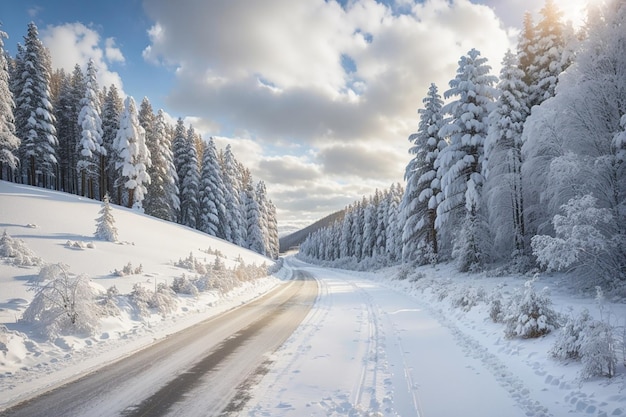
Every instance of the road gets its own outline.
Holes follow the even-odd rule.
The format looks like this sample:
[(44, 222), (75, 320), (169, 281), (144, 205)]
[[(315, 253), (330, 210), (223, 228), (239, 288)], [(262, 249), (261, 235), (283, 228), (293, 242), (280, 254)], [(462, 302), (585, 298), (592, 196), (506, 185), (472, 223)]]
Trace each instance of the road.
[(293, 332), (307, 315), (318, 294), (317, 282), (307, 273), (295, 270), (294, 278), (259, 299), (170, 336), (158, 343), (63, 386), (0, 413), (1, 417), (24, 416), (151, 416), (180, 415), (227, 416), (235, 413), (244, 406), (248, 397), (248, 387), (263, 375), (271, 364), (268, 355), (275, 351)]

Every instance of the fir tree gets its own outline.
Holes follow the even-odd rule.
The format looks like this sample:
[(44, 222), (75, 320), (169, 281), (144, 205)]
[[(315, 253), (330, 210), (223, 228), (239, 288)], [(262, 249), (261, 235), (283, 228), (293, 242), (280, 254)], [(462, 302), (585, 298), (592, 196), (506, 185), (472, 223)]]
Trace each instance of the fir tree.
[(119, 126), (120, 116), (123, 109), (123, 103), (119, 96), (116, 86), (112, 84), (106, 93), (102, 109), (102, 146), (104, 150), (105, 161), (104, 162), (105, 172), (101, 172), (101, 181), (102, 179), (101, 189), (108, 193), (113, 202), (120, 204), (122, 200), (121, 191), (121, 186), (119, 186), (119, 173), (115, 167), (115, 153), (114, 144)]
[(508, 256), (514, 251), (518, 254), (525, 253), (526, 232), (525, 228), (521, 170), (522, 163), (521, 154), (523, 125), (529, 113), (527, 106), (527, 87), (523, 80), (524, 74), (518, 67), (515, 56), (509, 51), (504, 58), (498, 86), (500, 93), (496, 106), (489, 116), (489, 131), (485, 145), (485, 151), (487, 162), (484, 167), (484, 173), (486, 177), (485, 191), (490, 220), (495, 237), (494, 248), (497, 248), (499, 256)]
[(147, 200), (145, 205), (146, 213), (159, 218), (170, 221), (176, 221), (177, 213), (180, 207), (177, 173), (173, 161), (173, 156), (171, 148), (170, 136), (168, 132), (163, 111), (159, 110), (154, 121), (154, 125), (152, 137), (153, 147), (151, 151), (151, 157), (152, 167), (150, 176), (151, 181), (148, 187), (148, 191)]
[(15, 134), (15, 126), (14, 113), (15, 105), (10, 87), (10, 82), (8, 64), (4, 49), (4, 43), (3, 39), (8, 37), (5, 32), (0, 31), (0, 179), (13, 180), (13, 173), (17, 169), (19, 162), (16, 153), (20, 144), (20, 140)]
[(200, 183), (200, 205), (199, 230), (216, 237), (226, 238), (224, 227), (226, 221), (225, 202), (225, 192), (215, 144), (212, 136), (204, 149), (202, 161), (202, 167)]
[(179, 223), (192, 228), (196, 228), (199, 214), (199, 184), (200, 178), (198, 162), (195, 143), (195, 132), (193, 128), (185, 129), (182, 119), (179, 118), (176, 129), (173, 147), (174, 157), (174, 162), (179, 179), (180, 201)]
[(45, 49), (38, 36), (38, 30), (35, 24), (31, 22), (28, 26), (28, 30), (22, 54), (18, 57), (21, 61), (20, 68), (22, 72), (17, 84), (19, 90), (16, 96), (16, 103), (17, 109), (16, 118), (17, 132), (22, 141), (19, 149), (22, 171), (22, 179), (26, 184), (41, 186), (45, 188), (52, 186), (56, 171), (57, 160), (56, 149), (58, 145), (50, 95), (49, 84), (50, 75), (49, 58)]
[(480, 51), (473, 49), (460, 59), (456, 77), (449, 83), (450, 89), (444, 93), (445, 98), (458, 97), (443, 108), (443, 112), (451, 114), (450, 120), (441, 129), (438, 135), (449, 138), (449, 145), (441, 150), (435, 164), (441, 179), (442, 199), (437, 208), (437, 216), (435, 223), (437, 229), (450, 228), (458, 231), (453, 254), (457, 260), (461, 271), (466, 271), (480, 267), (484, 262), (485, 250), (480, 245), (486, 241), (481, 235), (484, 231), (479, 211), (482, 197), (484, 148), (484, 142), (487, 135), (487, 118), (493, 107), (493, 102), (497, 92), (493, 86), (497, 81), (497, 77), (489, 74), (490, 68), (486, 63), (487, 59), (480, 56)]
[(95, 236), (96, 238), (112, 242), (116, 242), (118, 238), (117, 232), (111, 206), (109, 200), (108, 194), (105, 194), (100, 212), (100, 217), (96, 219), (97, 228), (96, 229)]
[(245, 246), (246, 224), (245, 219), (242, 215), (242, 208), (241, 193), (242, 189), (239, 165), (232, 153), (233, 152), (229, 144), (224, 151), (221, 167), (222, 169), (222, 176), (225, 187), (225, 199), (228, 230), (230, 230), (230, 234), (225, 237), (230, 242), (240, 246)]
[(431, 84), (427, 95), (423, 100), (424, 108), (419, 110), (420, 118), (418, 132), (408, 138), (413, 144), (409, 152), (414, 156), (407, 166), (405, 173), (405, 178), (407, 185), (402, 204), (403, 215), (406, 220), (402, 237), (402, 257), (404, 262), (414, 262), (422, 264), (436, 260), (439, 250), (439, 241), (435, 224), (440, 188), (440, 178), (435, 167), (435, 161), (440, 151), (446, 146), (446, 142), (440, 138), (439, 131), (444, 124), (442, 110), (443, 102), (435, 84)]
[(114, 145), (117, 153), (116, 169), (121, 169), (121, 179), (123, 183), (123, 187), (126, 192), (122, 200), (126, 206), (142, 210), (142, 203), (145, 197), (146, 191), (146, 185), (151, 181), (146, 169), (150, 164), (150, 155), (145, 143), (145, 132), (139, 123), (137, 109), (134, 99), (129, 95), (124, 102), (124, 110), (120, 119), (120, 126), (117, 133)]
[(87, 67), (87, 77), (84, 97), (80, 100), (81, 108), (78, 118), (78, 125), (81, 130), (81, 136), (78, 146), (78, 160), (76, 168), (80, 176), (79, 187), (79, 194), (91, 198), (100, 198), (100, 179), (103, 154), (107, 153), (102, 147), (102, 122), (100, 116), (100, 109), (98, 93), (98, 87), (96, 79), (96, 69), (93, 60), (89, 60)]

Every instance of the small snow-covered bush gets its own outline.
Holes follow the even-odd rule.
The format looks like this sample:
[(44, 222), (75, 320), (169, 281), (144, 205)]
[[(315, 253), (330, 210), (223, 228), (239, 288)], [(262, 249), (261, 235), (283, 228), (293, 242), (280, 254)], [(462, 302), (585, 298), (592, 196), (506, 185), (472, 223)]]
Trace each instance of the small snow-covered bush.
[(71, 275), (65, 265), (58, 264), (56, 268), (49, 267), (46, 272), (48, 279), (45, 285), (35, 287), (36, 293), (32, 301), (24, 312), (22, 318), (24, 322), (35, 325), (41, 334), (50, 338), (65, 334), (76, 333), (84, 335), (93, 335), (98, 325), (98, 306), (95, 300), (95, 294), (86, 276), (82, 275), (78, 276)]
[(581, 358), (582, 346), (582, 334), (586, 327), (593, 321), (587, 309), (584, 309), (578, 317), (569, 316), (566, 322), (559, 332), (556, 340), (549, 353), (555, 358), (564, 360), (569, 359), (577, 360)]
[(598, 320), (591, 320), (586, 325), (581, 333), (581, 356), (582, 368), (580, 374), (581, 379), (587, 379), (595, 377), (612, 377), (616, 374), (617, 363), (616, 340), (613, 327), (609, 323)]
[(29, 248), (23, 240), (19, 239), (15, 239), (7, 234), (6, 229), (0, 239), (0, 258), (7, 258), (8, 263), (18, 266), (34, 266), (41, 265), (43, 262), (41, 258), (37, 257), (33, 251)]
[(131, 275), (137, 275), (142, 273), (143, 271), (143, 267), (141, 263), (138, 267), (134, 268), (131, 262), (129, 261), (130, 262), (121, 269), (123, 270), (119, 270), (115, 269), (113, 273), (114, 275), (122, 277), (124, 276)]
[(160, 314), (164, 316), (176, 310), (178, 305), (175, 294), (167, 284), (163, 283), (159, 283), (157, 286), (157, 290), (153, 293), (151, 298), (149, 301), (148, 306), (157, 310)]
[[(195, 272), (199, 274), (205, 274), (208, 269), (207, 265), (201, 262), (195, 257), (191, 252), (188, 257), (183, 259), (179, 259), (174, 265), (178, 267), (184, 268), (192, 272)], [(218, 258), (216, 256), (216, 261)]]
[(500, 323), (504, 322), (505, 313), (504, 310), (504, 296), (502, 293), (502, 286), (499, 285), (491, 294), (489, 298), (489, 315), (491, 319), (494, 323)]
[(100, 307), (101, 314), (104, 316), (120, 316), (120, 309), (116, 301), (116, 298), (119, 297), (119, 291), (115, 285), (113, 285), (107, 289), (105, 294), (98, 297), (98, 303)]
[(452, 294), (451, 299), (451, 305), (456, 308), (459, 308), (466, 312), (470, 311), (474, 307), (485, 300), (486, 296), (484, 289), (470, 286), (464, 288), (460, 288)]
[(536, 275), (534, 279), (526, 281), (524, 291), (515, 295), (510, 299), (510, 303), (505, 314), (504, 322), (506, 326), (505, 332), (505, 336), (509, 338), (519, 337), (526, 338), (536, 338), (545, 335), (559, 327), (559, 315), (551, 308), (552, 302), (546, 287), (539, 293), (535, 291), (533, 285), (537, 278)]
[(195, 283), (190, 280), (183, 274), (181, 277), (174, 278), (171, 285), (171, 289), (178, 294), (184, 294), (191, 295), (195, 297), (199, 295), (199, 290), (196, 286)]
[(140, 317), (146, 317), (150, 315), (150, 304), (153, 292), (143, 286), (139, 283), (135, 283), (131, 292), (129, 295), (129, 298), (131, 302), (135, 307)]

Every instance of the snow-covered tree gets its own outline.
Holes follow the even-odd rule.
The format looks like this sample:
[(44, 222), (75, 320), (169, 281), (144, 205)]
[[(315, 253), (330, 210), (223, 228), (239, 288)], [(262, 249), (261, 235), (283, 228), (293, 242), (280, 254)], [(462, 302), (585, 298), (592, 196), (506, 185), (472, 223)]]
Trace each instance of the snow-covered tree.
[(14, 111), (15, 105), (10, 87), (9, 70), (4, 48), (4, 40), (7, 36), (6, 32), (0, 31), (0, 179), (13, 180), (13, 175), (19, 163), (17, 152), (20, 144), (20, 140), (15, 133), (15, 126)]
[(529, 84), (529, 108), (540, 104), (547, 99), (554, 96), (559, 74), (568, 66), (564, 59), (565, 41), (564, 32), (565, 28), (562, 22), (562, 12), (558, 9), (553, 0), (546, 0), (544, 6), (540, 11), (541, 18), (534, 30), (534, 38), (532, 45), (533, 60), (528, 69)]
[(115, 226), (115, 220), (113, 216), (112, 209), (109, 200), (108, 194), (105, 194), (103, 200), (102, 207), (99, 213), (101, 215), (96, 220), (96, 229), (95, 236), (96, 238), (112, 242), (116, 242), (118, 237), (117, 233), (117, 229)]
[(202, 159), (202, 168), (201, 172), (199, 193), (200, 197), (199, 230), (211, 235), (226, 239), (226, 232), (225, 228), (227, 215), (225, 205), (225, 190), (216, 149), (213, 137), (211, 137), (205, 147)]
[(393, 263), (401, 260), (403, 244), (402, 239), (403, 227), (401, 207), (404, 191), (401, 185), (398, 183), (392, 185), (388, 194), (387, 214), (386, 219), (387, 219), (386, 238), (386, 250), (387, 258)]
[(150, 155), (145, 142), (145, 131), (139, 123), (137, 109), (134, 99), (129, 95), (124, 102), (124, 109), (120, 119), (120, 125), (115, 140), (114, 147), (117, 154), (116, 169), (121, 169), (121, 180), (126, 194), (122, 197), (122, 201), (126, 206), (141, 210), (146, 191), (146, 184), (150, 183), (150, 178), (147, 172), (147, 168), (150, 164)]
[(241, 193), (242, 189), (240, 167), (234, 156), (230, 145), (226, 146), (221, 162), (222, 176), (225, 187), (225, 200), (228, 229), (230, 229), (230, 235), (225, 236), (227, 240), (240, 246), (245, 246), (245, 237), (247, 232), (245, 219), (242, 215), (242, 208)]
[(17, 58), (23, 61), (19, 65), (22, 71), (20, 78), (17, 82), (18, 90), (16, 96), (16, 131), (21, 140), (19, 151), (23, 182), (47, 188), (53, 185), (57, 162), (56, 148), (58, 144), (49, 87), (50, 71), (50, 64), (48, 55), (39, 37), (38, 30), (35, 24), (31, 22), (28, 26), (28, 30), (22, 54)]
[(405, 171), (406, 189), (402, 202), (402, 210), (405, 221), (402, 238), (402, 257), (404, 262), (426, 263), (436, 260), (439, 249), (437, 231), (435, 227), (436, 214), (440, 189), (440, 178), (435, 167), (435, 161), (440, 151), (446, 146), (446, 142), (438, 134), (444, 124), (442, 110), (443, 102), (435, 84), (431, 84), (427, 95), (423, 100), (424, 108), (419, 110), (420, 120), (417, 133), (411, 135), (409, 139), (413, 145), (409, 151), (414, 156), (407, 166)]
[(92, 335), (97, 328), (99, 321), (97, 305), (95, 301), (95, 294), (86, 276), (82, 275), (77, 276), (70, 274), (67, 265), (58, 264), (57, 273), (41, 286), (37, 288), (36, 293), (28, 307), (24, 312), (21, 320), (32, 325), (45, 336), (52, 340), (58, 336), (67, 334)]
[(178, 175), (179, 180), (180, 204), (179, 223), (192, 228), (197, 228), (197, 224), (199, 212), (199, 197), (200, 175), (198, 161), (195, 144), (195, 131), (191, 126), (185, 131), (182, 119), (179, 119), (176, 129), (174, 144), (174, 161)]
[(482, 199), (484, 150), (484, 142), (487, 135), (488, 123), (487, 118), (493, 107), (497, 91), (493, 86), (497, 81), (497, 77), (490, 75), (490, 66), (486, 65), (487, 59), (481, 56), (479, 51), (473, 49), (460, 59), (456, 77), (449, 82), (450, 88), (443, 94), (446, 99), (456, 97), (456, 99), (444, 106), (443, 111), (450, 114), (450, 118), (440, 131), (439, 136), (449, 138), (449, 145), (441, 150), (435, 162), (435, 166), (441, 179), (441, 190), (435, 225), (438, 230), (458, 230), (453, 253), (462, 272), (479, 267), (485, 262), (486, 248), (482, 247), (488, 240), (484, 234), (486, 230), (480, 212)]
[(549, 270), (569, 270), (570, 268), (582, 271), (588, 280), (594, 280), (598, 277), (614, 277), (614, 274), (619, 274), (619, 258), (615, 259), (612, 255), (617, 251), (618, 240), (610, 238), (611, 226), (615, 221), (610, 210), (596, 207), (597, 200), (590, 194), (571, 200), (561, 208), (565, 215), (555, 215), (553, 221), (556, 236), (539, 235), (532, 237), (532, 247), (538, 262)]
[(102, 108), (102, 127), (103, 133), (102, 138), (103, 142), (102, 146), (106, 152), (105, 159), (105, 172), (101, 176), (102, 183), (101, 188), (105, 193), (108, 193), (112, 201), (119, 204), (122, 200), (121, 191), (121, 187), (116, 185), (119, 181), (118, 171), (115, 167), (116, 153), (114, 147), (115, 138), (119, 127), (120, 116), (123, 109), (123, 103), (119, 96), (117, 89), (115, 85), (111, 85), (105, 95)]
[(263, 181), (259, 181), (256, 185), (255, 192), (255, 198), (259, 207), (260, 216), (259, 221), (259, 225), (262, 237), (263, 245), (263, 254), (271, 258), (275, 257), (274, 251), (272, 247), (272, 238), (270, 229), (272, 222), (271, 216), (276, 214), (271, 213), (269, 203), (267, 196), (267, 191), (265, 183)]
[(163, 111), (159, 110), (156, 116), (151, 136), (151, 146), (147, 147), (150, 149), (152, 163), (150, 173), (151, 182), (148, 186), (148, 192), (144, 206), (147, 214), (169, 221), (176, 221), (177, 213), (180, 207), (177, 172), (174, 165), (170, 139)]
[(243, 196), (243, 203), (245, 207), (246, 217), (246, 246), (253, 251), (262, 254), (266, 254), (266, 245), (261, 223), (263, 222), (261, 209), (257, 200), (256, 192), (250, 171), (246, 169), (243, 176), (243, 185), (244, 189)]
[(519, 68), (515, 57), (509, 50), (503, 60), (498, 87), (500, 94), (495, 107), (489, 116), (489, 129), (485, 144), (485, 151), (487, 162), (483, 167), (486, 179), (485, 192), (489, 216), (490, 228), (494, 237), (494, 248), (497, 252), (496, 257), (503, 258), (511, 255), (514, 251), (519, 255), (524, 253), (526, 233), (525, 229), (521, 167), (522, 163), (521, 152), (523, 127), (530, 110), (526, 106), (527, 86), (523, 80), (524, 74)]
[(103, 165), (103, 154), (106, 154), (106, 150), (102, 146), (102, 122), (100, 116), (100, 107), (96, 77), (97, 70), (95, 66), (94, 61), (90, 59), (87, 66), (87, 72), (84, 97), (80, 101), (81, 109), (78, 118), (78, 125), (81, 133), (80, 140), (78, 144), (78, 160), (76, 169), (80, 177), (79, 186), (79, 194), (91, 198), (100, 198), (100, 181), (101, 169)]
[(595, 26), (589, 28), (588, 37), (582, 44), (572, 65), (560, 75), (555, 97), (534, 108), (525, 125), (522, 150), (524, 161), (522, 169), (527, 226), (531, 234), (555, 236), (553, 219), (567, 202), (589, 194), (595, 198), (597, 207), (608, 209), (614, 218), (604, 236), (614, 249), (610, 257), (616, 264), (616, 269), (610, 274), (612, 278), (622, 279), (626, 274), (626, 244), (624, 240), (626, 233), (626, 186), (624, 164), (620, 160), (616, 139), (623, 129), (622, 118), (626, 111), (626, 90), (623, 83), (626, 78), (626, 46), (623, 41), (623, 28), (626, 21), (626, 6), (622, 1), (608, 2), (601, 11), (603, 18), (595, 20)]
[(269, 250), (269, 256), (273, 259), (277, 259), (279, 255), (280, 247), (278, 228), (277, 221), (277, 212), (276, 207), (270, 199), (267, 203), (268, 221), (268, 228)]

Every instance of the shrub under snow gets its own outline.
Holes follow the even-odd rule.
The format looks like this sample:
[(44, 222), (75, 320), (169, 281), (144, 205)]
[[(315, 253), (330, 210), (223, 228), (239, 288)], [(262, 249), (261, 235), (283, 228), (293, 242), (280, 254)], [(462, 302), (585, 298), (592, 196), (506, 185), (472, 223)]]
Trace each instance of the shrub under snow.
[(34, 252), (29, 248), (23, 240), (19, 239), (15, 239), (8, 235), (9, 234), (5, 230), (0, 240), (0, 258), (8, 258), (8, 262), (17, 266), (34, 266), (42, 264), (42, 259), (36, 256)]
[(505, 332), (505, 336), (509, 338), (519, 337), (526, 338), (535, 338), (545, 335), (559, 327), (559, 315), (551, 307), (552, 302), (546, 287), (539, 294), (534, 289), (533, 284), (537, 278), (536, 276), (533, 280), (526, 281), (524, 291), (520, 294), (516, 294), (510, 299), (510, 303), (505, 314), (504, 322), (506, 326)]
[(66, 265), (58, 264), (54, 267), (47, 267), (44, 276), (48, 279), (44, 285), (35, 287), (36, 293), (32, 301), (24, 312), (22, 318), (24, 322), (32, 324), (44, 335), (51, 338), (61, 335), (76, 333), (84, 335), (93, 335), (99, 323), (97, 305), (95, 301), (95, 293), (91, 286), (87, 277), (83, 275), (76, 276), (70, 274)]

